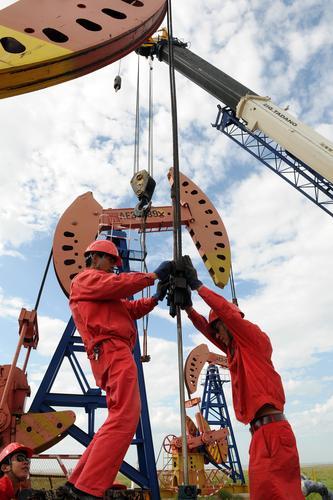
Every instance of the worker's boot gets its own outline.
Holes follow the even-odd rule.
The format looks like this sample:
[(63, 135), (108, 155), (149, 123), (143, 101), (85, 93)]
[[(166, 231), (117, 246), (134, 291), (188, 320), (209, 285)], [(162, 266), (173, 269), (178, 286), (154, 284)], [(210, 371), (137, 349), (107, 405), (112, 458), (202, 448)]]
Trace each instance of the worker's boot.
[(56, 496), (55, 497), (56, 500), (95, 500), (103, 497), (97, 497), (89, 494), (77, 489), (72, 483), (68, 482), (67, 482), (62, 486), (58, 487), (56, 491), (55, 492)]
[(73, 492), (72, 495), (71, 500), (98, 500), (103, 498), (101, 497), (97, 497), (84, 492), (80, 493)]
[(18, 500), (47, 500), (47, 498), (45, 490), (28, 489), (24, 489), (19, 492), (18, 496)]
[(125, 489), (119, 490), (111, 488), (105, 492), (104, 496), (104, 500), (114, 500), (112, 499), (121, 500), (143, 500), (146, 498), (145, 493), (141, 490), (136, 491), (132, 490), (123, 490)]
[(56, 496), (55, 495), (56, 500), (66, 500), (73, 499), (73, 491), (74, 487), (71, 483), (67, 482), (65, 484), (57, 488), (55, 492)]

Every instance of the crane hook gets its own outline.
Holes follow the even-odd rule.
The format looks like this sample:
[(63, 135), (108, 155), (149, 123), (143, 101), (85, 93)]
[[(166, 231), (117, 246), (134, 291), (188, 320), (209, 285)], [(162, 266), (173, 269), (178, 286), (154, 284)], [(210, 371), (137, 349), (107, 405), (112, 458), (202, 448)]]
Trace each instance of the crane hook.
[(119, 91), (121, 88), (121, 76), (119, 74), (115, 77), (114, 82), (114, 86), (115, 92)]

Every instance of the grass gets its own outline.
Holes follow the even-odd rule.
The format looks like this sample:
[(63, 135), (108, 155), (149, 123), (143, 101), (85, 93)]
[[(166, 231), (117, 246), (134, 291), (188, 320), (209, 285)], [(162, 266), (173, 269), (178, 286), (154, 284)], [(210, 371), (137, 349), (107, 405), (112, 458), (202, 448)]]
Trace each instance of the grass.
[[(333, 491), (333, 464), (324, 465), (306, 466), (301, 467), (302, 473), (306, 475), (310, 479), (314, 481), (321, 482), (326, 485), (329, 490)], [(322, 498), (319, 494), (313, 493), (306, 497), (309, 500), (318, 500)]]

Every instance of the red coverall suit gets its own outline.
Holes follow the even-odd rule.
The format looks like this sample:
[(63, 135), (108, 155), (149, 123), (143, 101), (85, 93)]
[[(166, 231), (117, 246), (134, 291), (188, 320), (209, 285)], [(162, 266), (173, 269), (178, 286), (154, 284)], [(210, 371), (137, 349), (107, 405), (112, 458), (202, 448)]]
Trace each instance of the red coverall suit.
[[(150, 312), (158, 304), (155, 298), (145, 298), (134, 301), (125, 299), (154, 283), (153, 273), (122, 273), (118, 275), (99, 270), (88, 268), (76, 276), (72, 281), (70, 295), (70, 306), (75, 324), (83, 340), (97, 385), (105, 391), (108, 410), (108, 417), (96, 434), (79, 461), (69, 480), (78, 489), (95, 496), (102, 497), (105, 491), (112, 485), (138, 425), (141, 407), (137, 376), (137, 369), (132, 353), (135, 344), (137, 333), (133, 319), (138, 319)], [(96, 361), (94, 350), (99, 349), (98, 359)]]
[(15, 498), (15, 494), (13, 484), (11, 480), (6, 476), (3, 476), (0, 480), (0, 500), (10, 500), (14, 498)]
[[(259, 409), (268, 404), (283, 412), (285, 397), (280, 375), (275, 371), (271, 359), (272, 347), (268, 336), (256, 325), (242, 318), (228, 301), (205, 286), (201, 286), (198, 290), (199, 295), (214, 311), (230, 332), (233, 338), (228, 347), (222, 342), (215, 338), (215, 332), (206, 319), (193, 309), (188, 310), (188, 315), (195, 327), (227, 355), (232, 385), (232, 395), (235, 414), (238, 420), (246, 424), (252, 421)], [(250, 499), (255, 500), (295, 500), (304, 499), (301, 489), (301, 483), (299, 459), (294, 435), (290, 425), (286, 420), (263, 425), (253, 433), (249, 451), (250, 456), (249, 467)]]

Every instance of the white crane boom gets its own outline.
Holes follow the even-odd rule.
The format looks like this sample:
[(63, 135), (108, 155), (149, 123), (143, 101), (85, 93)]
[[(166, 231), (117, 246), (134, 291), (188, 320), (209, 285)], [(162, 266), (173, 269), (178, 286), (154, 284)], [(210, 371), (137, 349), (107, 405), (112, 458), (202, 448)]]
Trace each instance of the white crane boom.
[(236, 108), (236, 116), (246, 122), (246, 127), (252, 132), (259, 130), (263, 132), (268, 136), (284, 147), (288, 152), (308, 165), (314, 172), (318, 173), (331, 182), (333, 182), (333, 143), (329, 141), (318, 133), (285, 111), (274, 104), (269, 97), (264, 97), (256, 95), (247, 95), (241, 98)]

